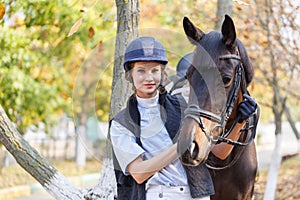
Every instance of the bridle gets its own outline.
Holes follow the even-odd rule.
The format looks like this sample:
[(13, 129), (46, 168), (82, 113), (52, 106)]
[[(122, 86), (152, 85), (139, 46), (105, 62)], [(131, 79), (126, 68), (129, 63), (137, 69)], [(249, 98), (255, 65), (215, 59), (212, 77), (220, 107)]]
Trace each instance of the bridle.
[[(257, 111), (248, 118), (244, 127), (239, 132), (246, 134), (247, 138), (242, 142), (238, 141), (234, 141), (228, 138), (229, 135), (238, 122), (239, 118), (238, 116), (227, 131), (225, 127), (234, 107), (234, 104), (237, 98), (239, 89), (241, 88), (242, 94), (248, 93), (246, 88), (246, 84), (244, 68), (239, 55), (231, 54), (225, 54), (227, 55), (220, 56), (219, 59), (220, 60), (236, 59), (239, 63), (236, 67), (232, 88), (227, 99), (226, 106), (220, 116), (216, 115), (216, 114), (206, 110), (201, 109), (197, 104), (190, 104), (187, 108), (184, 113), (184, 118), (191, 118), (197, 122), (207, 138), (210, 144), (212, 143), (217, 144), (223, 142), (231, 145), (244, 147), (248, 145), (255, 137), (256, 132), (256, 128), (258, 123), (260, 113), (260, 109), (257, 104)], [(216, 170), (220, 170), (228, 168), (235, 164), (235, 163), (239, 158), (243, 151), (241, 149), (227, 165), (220, 167), (213, 166), (208, 162), (206, 160), (206, 166), (211, 169)], [(215, 127), (208, 132), (205, 127), (202, 118), (205, 118), (217, 123)], [(213, 131), (217, 131), (219, 134), (212, 134)], [(251, 129), (251, 135), (249, 136), (248, 134)], [(218, 135), (215, 138), (214, 135)]]
[[(251, 129), (253, 129), (250, 137), (246, 141), (242, 142), (237, 141), (233, 141), (227, 138), (230, 133), (238, 122), (239, 118), (235, 119), (231, 127), (227, 131), (225, 128), (227, 122), (232, 112), (235, 102), (237, 98), (239, 89), (241, 89), (243, 94), (247, 93), (246, 85), (244, 68), (239, 55), (231, 54), (227, 54), (219, 57), (219, 60), (223, 60), (234, 59), (240, 63), (236, 67), (232, 88), (227, 99), (226, 106), (220, 116), (217, 115), (209, 111), (201, 109), (197, 104), (190, 104), (187, 108), (184, 113), (184, 118), (190, 118), (196, 121), (199, 125), (199, 126), (205, 134), (208, 139), (210, 143), (214, 143), (214, 144), (222, 142), (233, 145), (238, 146), (245, 146), (249, 144), (253, 140), (255, 136), (255, 130), (258, 122), (259, 112), (259, 106), (257, 106), (257, 113), (254, 113), (251, 117), (255, 118), (254, 119), (252, 124), (250, 124), (248, 119), (245, 127), (241, 131), (245, 132), (246, 130), (247, 132)], [(202, 118), (205, 118), (217, 123), (215, 127), (208, 132), (205, 127)], [(216, 137), (213, 136), (217, 134), (212, 134), (213, 131), (217, 131), (218, 133)]]

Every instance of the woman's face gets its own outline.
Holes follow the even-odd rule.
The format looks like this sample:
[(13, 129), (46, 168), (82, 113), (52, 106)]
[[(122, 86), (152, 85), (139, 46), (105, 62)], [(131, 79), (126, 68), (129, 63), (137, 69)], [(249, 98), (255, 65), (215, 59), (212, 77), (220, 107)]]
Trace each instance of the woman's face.
[(162, 66), (160, 63), (156, 62), (135, 62), (132, 69), (131, 76), (132, 74), (133, 83), (136, 89), (136, 93), (138, 97), (145, 98), (149, 98), (154, 97), (157, 93), (157, 89), (161, 81), (162, 75)]

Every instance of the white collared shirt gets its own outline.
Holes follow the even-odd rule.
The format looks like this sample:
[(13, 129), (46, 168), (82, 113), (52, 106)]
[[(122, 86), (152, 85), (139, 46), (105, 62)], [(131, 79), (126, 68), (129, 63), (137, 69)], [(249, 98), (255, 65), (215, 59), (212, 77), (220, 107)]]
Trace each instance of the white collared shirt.
[[(122, 170), (125, 175), (129, 175), (127, 168), (128, 164), (135, 160), (138, 156), (142, 156), (143, 159), (149, 159), (157, 155), (168, 148), (173, 145), (173, 143), (165, 127), (160, 115), (160, 106), (158, 102), (159, 95), (157, 94), (155, 97), (146, 99), (137, 97), (138, 107), (141, 119), (141, 137), (140, 137), (143, 148), (136, 143), (136, 138), (130, 131), (115, 121), (112, 121), (110, 132), (114, 152)], [(147, 182), (146, 189), (151, 185), (181, 186), (187, 185), (187, 179), (185, 171), (180, 161), (176, 159), (164, 168), (152, 176)]]

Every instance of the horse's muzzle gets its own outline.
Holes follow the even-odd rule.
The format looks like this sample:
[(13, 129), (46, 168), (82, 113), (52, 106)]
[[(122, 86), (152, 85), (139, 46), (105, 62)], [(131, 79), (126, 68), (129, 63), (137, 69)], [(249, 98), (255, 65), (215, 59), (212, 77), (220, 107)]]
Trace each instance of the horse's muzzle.
[(180, 161), (181, 159), (182, 164), (189, 166), (196, 166), (205, 162), (209, 154), (211, 145), (209, 140), (208, 139), (199, 127), (198, 124), (189, 119), (186, 119), (184, 125), (183, 123), (182, 131), (178, 140), (178, 146), (177, 151), (180, 156)]

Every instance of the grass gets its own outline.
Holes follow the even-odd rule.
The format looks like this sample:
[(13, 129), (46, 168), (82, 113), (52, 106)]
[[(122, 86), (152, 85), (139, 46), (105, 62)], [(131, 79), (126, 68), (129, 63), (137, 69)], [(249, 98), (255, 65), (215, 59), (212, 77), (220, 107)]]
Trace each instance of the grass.
[[(22, 185), (34, 183), (38, 182), (28, 173), (20, 166), (17, 164), (15, 165), (3, 168), (0, 175), (0, 189)], [(67, 177), (78, 176), (91, 173), (97, 173), (101, 172), (101, 162), (99, 161), (93, 160), (87, 161), (86, 166), (84, 167), (77, 167), (75, 161), (65, 161), (59, 160), (61, 161), (53, 161), (49, 163), (56, 168), (60, 173)]]

